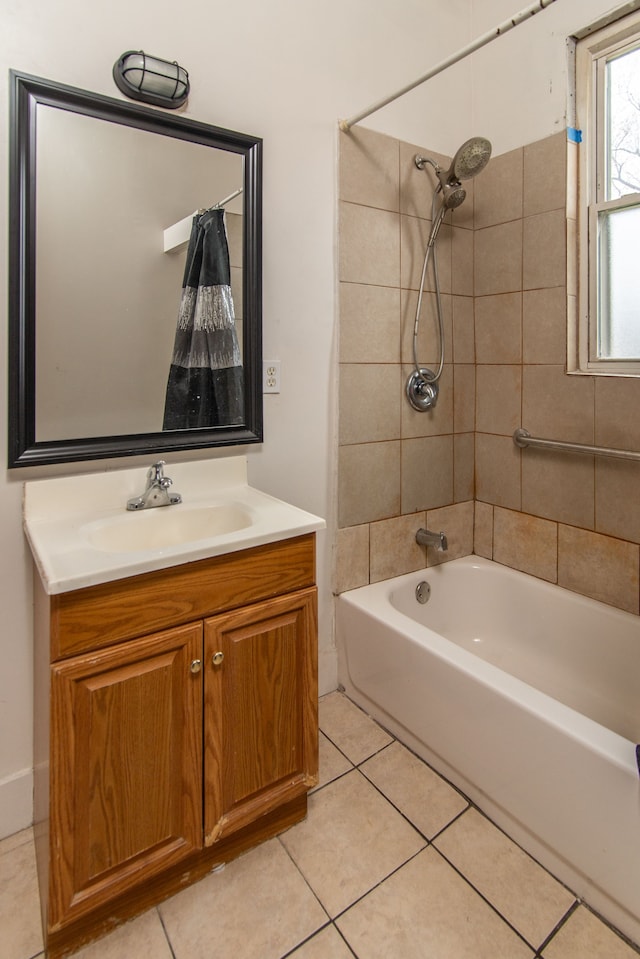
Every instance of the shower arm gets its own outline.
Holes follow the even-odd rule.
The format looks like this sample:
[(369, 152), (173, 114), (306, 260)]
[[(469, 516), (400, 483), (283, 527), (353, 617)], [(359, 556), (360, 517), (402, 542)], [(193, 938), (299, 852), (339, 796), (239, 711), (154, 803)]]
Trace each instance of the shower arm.
[(557, 0), (535, 0), (537, 1), (487, 32), (453, 55), (444, 60), (422, 76), (395, 93), (377, 102), (366, 109), (348, 119), (339, 121), (339, 127), (344, 132), (348, 132), (354, 125), (443, 71), (514, 28), (551, 5)]

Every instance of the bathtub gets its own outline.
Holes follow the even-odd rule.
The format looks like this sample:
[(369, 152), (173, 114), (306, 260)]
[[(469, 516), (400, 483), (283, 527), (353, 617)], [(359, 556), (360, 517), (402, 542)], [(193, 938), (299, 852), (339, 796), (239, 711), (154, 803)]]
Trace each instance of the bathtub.
[[(640, 943), (640, 781), (636, 744), (640, 743), (640, 618), (478, 557), (472, 556), (341, 594), (337, 600), (336, 620), (341, 682), (348, 696), (467, 795), (489, 817), (584, 900), (633, 940)], [(422, 606), (416, 599), (416, 586), (425, 580), (431, 588), (430, 600)]]

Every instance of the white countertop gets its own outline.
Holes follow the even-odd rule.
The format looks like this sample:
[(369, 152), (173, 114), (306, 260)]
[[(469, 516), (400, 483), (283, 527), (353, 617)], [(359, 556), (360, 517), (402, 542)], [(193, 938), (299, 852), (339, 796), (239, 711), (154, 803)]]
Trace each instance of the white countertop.
[[(253, 488), (247, 484), (246, 456), (226, 458), (166, 465), (164, 473), (174, 481), (170, 491), (182, 494), (182, 504), (135, 511), (126, 511), (126, 499), (142, 494), (146, 483), (146, 468), (140, 468), (26, 482), (24, 492), (24, 529), (46, 593), (56, 594), (241, 550), (317, 531), (327, 526), (323, 519)], [(122, 532), (134, 543), (138, 531), (151, 522), (159, 529), (168, 521), (174, 526), (195, 518), (188, 513), (210, 510), (222, 514), (225, 510), (242, 517), (245, 525), (232, 531), (203, 537), (159, 548), (117, 550), (94, 545), (104, 532)], [(197, 512), (196, 521), (207, 512)]]

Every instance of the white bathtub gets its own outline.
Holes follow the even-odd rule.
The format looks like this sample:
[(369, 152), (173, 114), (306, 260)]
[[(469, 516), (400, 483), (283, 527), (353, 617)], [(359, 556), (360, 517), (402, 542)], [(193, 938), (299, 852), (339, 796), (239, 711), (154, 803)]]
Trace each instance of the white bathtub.
[[(341, 594), (337, 601), (337, 632), (340, 655), (340, 681), (351, 698), (457, 786), (530, 853), (633, 940), (640, 943), (640, 783), (636, 746), (640, 741), (640, 618), (478, 557), (472, 556)], [(431, 585), (431, 599), (424, 605), (418, 604), (414, 589), (423, 580)]]

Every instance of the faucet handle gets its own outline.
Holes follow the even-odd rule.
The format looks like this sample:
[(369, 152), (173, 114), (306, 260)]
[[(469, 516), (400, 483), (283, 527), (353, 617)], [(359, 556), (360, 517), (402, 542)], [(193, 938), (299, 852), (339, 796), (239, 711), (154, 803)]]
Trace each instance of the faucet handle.
[(161, 460), (151, 465), (147, 473), (147, 477), (151, 484), (160, 484), (164, 477), (164, 471), (163, 469), (166, 464), (166, 461)]

